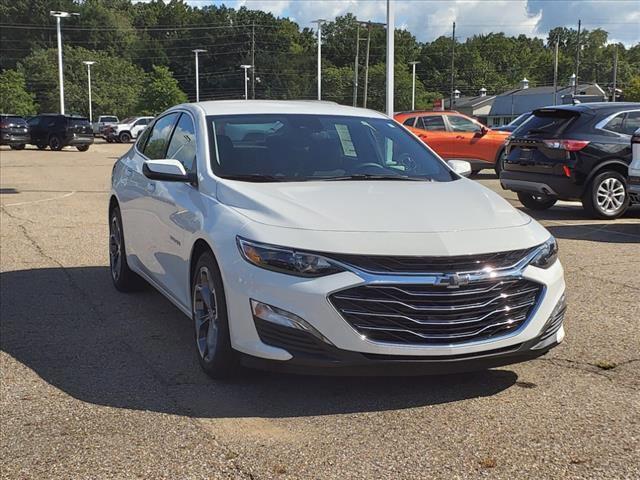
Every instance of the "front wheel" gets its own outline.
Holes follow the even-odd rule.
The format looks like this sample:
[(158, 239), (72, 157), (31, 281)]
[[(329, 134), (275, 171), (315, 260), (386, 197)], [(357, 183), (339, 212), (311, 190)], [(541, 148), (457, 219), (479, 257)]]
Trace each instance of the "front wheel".
[(505, 154), (505, 152), (503, 149), (498, 155), (496, 159), (495, 168), (496, 175), (497, 175), (499, 179), (501, 171), (504, 169)]
[(25, 149), (25, 144), (19, 144), (17, 145), (10, 145), (10, 148), (13, 150), (21, 150)]
[(85, 152), (89, 150), (89, 145), (78, 145), (80, 146), (76, 146), (77, 150), (81, 152)]
[(119, 141), (122, 143), (128, 143), (131, 139), (131, 135), (127, 132), (123, 132), (119, 134)]
[(61, 139), (57, 136), (56, 135), (52, 135), (49, 140), (49, 145), (50, 149), (54, 151), (58, 151), (62, 150), (63, 146)]
[(191, 292), (192, 300), (192, 316), (194, 323), (196, 348), (200, 365), (207, 374), (213, 378), (222, 378), (234, 375), (238, 370), (238, 358), (231, 345), (225, 295), (222, 280), (217, 263), (211, 253), (205, 252), (199, 258), (193, 275)]
[(518, 192), (517, 195), (520, 202), (527, 208), (533, 210), (545, 210), (552, 207), (558, 201), (554, 198), (552, 198), (542, 195), (520, 192)]
[(614, 219), (620, 217), (626, 210), (630, 201), (624, 176), (618, 172), (611, 170), (598, 174), (589, 184), (584, 194), (582, 201), (583, 207), (592, 217), (600, 219)]

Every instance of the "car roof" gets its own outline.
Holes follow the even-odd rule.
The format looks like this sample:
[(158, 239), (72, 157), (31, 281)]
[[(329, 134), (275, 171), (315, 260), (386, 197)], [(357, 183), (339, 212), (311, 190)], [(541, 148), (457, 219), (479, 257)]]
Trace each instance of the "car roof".
[(590, 113), (594, 114), (597, 113), (605, 113), (610, 112), (612, 113), (629, 109), (635, 109), (640, 108), (640, 102), (594, 102), (592, 103), (583, 103), (572, 105), (560, 105), (545, 107), (534, 110), (534, 112), (540, 110), (563, 110)]
[(353, 116), (361, 117), (388, 118), (384, 115), (372, 110), (341, 105), (333, 102), (321, 101), (289, 100), (221, 100), (219, 101), (208, 101), (191, 104), (183, 104), (178, 107), (186, 107), (190, 105), (195, 105), (204, 111), (205, 115), (225, 115), (248, 114), (299, 114), (322, 115)]
[(444, 115), (452, 115), (467, 116), (455, 110), (445, 110), (441, 111), (435, 110), (424, 110), (422, 111), (414, 111), (398, 112), (393, 116), (400, 117), (404, 117), (402, 118), (409, 117), (423, 116)]

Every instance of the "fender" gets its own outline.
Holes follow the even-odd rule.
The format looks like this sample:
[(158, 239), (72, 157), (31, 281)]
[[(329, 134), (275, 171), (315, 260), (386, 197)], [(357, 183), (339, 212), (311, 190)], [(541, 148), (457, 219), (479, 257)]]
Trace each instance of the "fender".
[(623, 160), (618, 158), (613, 158), (615, 159), (610, 159), (596, 165), (591, 171), (587, 177), (584, 183), (585, 185), (589, 183), (597, 174), (603, 170), (603, 167), (614, 165), (618, 166), (623, 167), (625, 171), (628, 171), (629, 164)]

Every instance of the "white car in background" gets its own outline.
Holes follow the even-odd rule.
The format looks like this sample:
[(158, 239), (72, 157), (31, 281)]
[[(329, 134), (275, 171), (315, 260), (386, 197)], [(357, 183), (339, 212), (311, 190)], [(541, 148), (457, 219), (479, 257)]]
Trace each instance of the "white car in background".
[(632, 135), (631, 141), (632, 149), (632, 160), (629, 169), (629, 184), (628, 188), (629, 194), (633, 202), (640, 203), (640, 128)]
[(161, 114), (114, 166), (109, 207), (110, 233), (110, 271), (115, 288), (125, 292), (136, 288), (141, 277), (154, 286), (193, 321), (196, 352), (205, 371), (213, 377), (233, 375), (240, 365), (300, 372), (401, 374), (436, 373), (489, 368), (539, 357), (564, 339), (565, 283), (554, 237), (543, 227), (490, 190), (462, 176), (471, 172), (468, 162), (445, 162), (397, 122), (377, 112), (322, 102), (268, 101), (220, 101), (179, 105)]
[(111, 142), (115, 141), (122, 143), (127, 143), (136, 138), (145, 130), (154, 117), (150, 116), (145, 116), (141, 117), (129, 117), (118, 123), (110, 126), (105, 135), (107, 140)]

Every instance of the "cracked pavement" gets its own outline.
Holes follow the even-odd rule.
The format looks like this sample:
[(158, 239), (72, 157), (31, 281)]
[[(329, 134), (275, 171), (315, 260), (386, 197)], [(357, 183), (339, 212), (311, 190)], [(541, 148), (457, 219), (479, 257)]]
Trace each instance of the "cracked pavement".
[[(621, 219), (609, 223), (586, 218), (578, 204), (564, 203), (534, 215), (558, 238), (568, 286), (567, 338), (563, 344), (538, 360), (485, 372), (442, 377), (373, 378), (300, 377), (251, 372), (232, 382), (214, 382), (200, 371), (194, 351), (190, 321), (153, 289), (123, 296), (112, 288), (107, 265), (107, 200), (111, 166), (128, 146), (96, 143), (87, 153), (0, 149), (0, 429), (0, 478), (145, 478), (262, 479), (547, 478), (640, 479), (640, 208), (636, 207)], [(494, 174), (480, 174), (477, 180), (502, 194), (519, 209), (515, 194), (501, 191)]]

